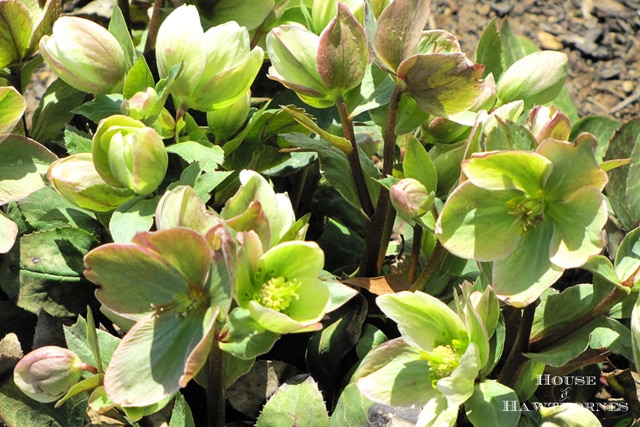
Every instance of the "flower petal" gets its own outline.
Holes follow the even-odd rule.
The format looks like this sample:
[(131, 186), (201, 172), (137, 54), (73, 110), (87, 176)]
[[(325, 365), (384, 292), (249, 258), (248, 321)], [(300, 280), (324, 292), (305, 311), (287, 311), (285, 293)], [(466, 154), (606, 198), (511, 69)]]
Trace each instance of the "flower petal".
[(424, 405), (436, 395), (436, 390), (432, 387), (429, 378), (430, 369), (427, 361), (420, 358), (420, 353), (413, 348), (400, 337), (382, 344), (365, 356), (354, 375), (355, 381), (358, 388), (367, 398), (379, 403), (396, 406)]
[(293, 319), (287, 315), (263, 306), (252, 300), (250, 300), (247, 307), (253, 319), (266, 329), (279, 334), (296, 333), (312, 331), (316, 331), (322, 329), (322, 325), (317, 320), (300, 322)]
[(493, 268), (493, 286), (497, 296), (515, 307), (523, 307), (533, 302), (549, 287), (558, 280), (563, 273), (563, 269), (553, 264), (549, 259), (549, 243), (552, 237), (553, 225), (550, 221), (545, 220), (535, 228), (530, 230), (524, 234), (516, 250), (506, 258), (495, 262)]
[(436, 344), (449, 344), (452, 340), (467, 341), (467, 329), (460, 317), (444, 303), (431, 295), (421, 292), (411, 292), (403, 291), (393, 294), (382, 295), (376, 298), (376, 303), (385, 314), (397, 323), (403, 338), (411, 345), (424, 351), (431, 351)]
[(278, 277), (283, 277), (287, 280), (306, 278), (317, 278), (319, 275), (324, 265), (324, 252), (315, 242), (295, 241), (280, 243), (267, 251), (259, 260), (256, 269), (265, 280)]
[(298, 321), (305, 322), (316, 322), (322, 319), (327, 309), (331, 296), (328, 288), (320, 279), (310, 278), (298, 279), (301, 285), (296, 291), (298, 298), (291, 301), (287, 312), (290, 317)]
[(601, 251), (604, 244), (600, 233), (607, 221), (607, 210), (605, 198), (597, 187), (587, 186), (576, 191), (567, 199), (548, 206), (546, 213), (554, 224), (554, 231), (550, 246), (551, 261), (558, 266), (565, 268), (574, 268), (582, 266), (590, 256), (596, 255)]
[(453, 408), (457, 408), (472, 396), (474, 389), (475, 379), (480, 369), (480, 359), (479, 350), (474, 342), (470, 343), (465, 352), (460, 359), (459, 365), (450, 376), (438, 380), (436, 386), (441, 393), (447, 398), (448, 407)]
[(445, 248), (455, 255), (463, 258), (481, 261), (492, 261), (504, 258), (514, 251), (520, 240), (518, 217), (510, 213), (506, 203), (514, 197), (522, 196), (522, 192), (515, 190), (490, 191), (476, 186), (471, 181), (466, 181), (453, 192), (445, 204), (436, 226), (436, 234)]
[(525, 151), (498, 151), (493, 152), (476, 153), (469, 159), (462, 161), (462, 169), (469, 180), (476, 186), (489, 190), (519, 189), (531, 196), (535, 196), (538, 191), (542, 189), (547, 178), (552, 171), (552, 164), (550, 160), (541, 155)]

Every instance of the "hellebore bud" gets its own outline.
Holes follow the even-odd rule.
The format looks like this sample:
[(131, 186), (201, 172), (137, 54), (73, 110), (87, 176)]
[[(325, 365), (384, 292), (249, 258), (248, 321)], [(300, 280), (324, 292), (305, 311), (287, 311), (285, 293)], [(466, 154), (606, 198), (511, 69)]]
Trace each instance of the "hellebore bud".
[(515, 62), (504, 72), (497, 85), (497, 97), (502, 105), (520, 99), (525, 102), (525, 108), (529, 108), (536, 104), (545, 104), (555, 99), (564, 85), (567, 77), (568, 58), (564, 53), (552, 51), (539, 51), (528, 55)]
[(209, 129), (215, 136), (217, 140), (227, 140), (239, 130), (245, 122), (251, 106), (250, 101), (250, 90), (245, 95), (240, 98), (233, 104), (229, 106), (207, 112), (207, 121)]
[(404, 178), (397, 183), (391, 186), (390, 193), (391, 203), (401, 217), (413, 226), (417, 219), (425, 215), (432, 206), (435, 196), (433, 192), (429, 193), (424, 185), (417, 180), (412, 178)]
[(76, 354), (67, 349), (54, 346), (45, 346), (32, 351), (19, 361), (14, 370), (14, 382), (21, 391), (34, 400), (45, 403), (57, 400), (64, 396), (70, 388), (81, 379), (82, 371), (90, 371), (95, 372), (95, 368), (82, 362)]
[(80, 153), (57, 160), (50, 165), (47, 174), (48, 179), (57, 192), (73, 203), (82, 208), (98, 212), (106, 212), (111, 211), (127, 201), (135, 197), (135, 193), (127, 189), (113, 187), (104, 182), (96, 170), (90, 153)]
[(568, 140), (571, 132), (571, 124), (568, 116), (554, 106), (536, 106), (531, 110), (527, 119), (527, 124), (530, 130), (535, 137), (538, 143), (548, 138), (552, 138), (560, 140)]
[(147, 195), (153, 192), (164, 179), (168, 166), (168, 155), (161, 137), (155, 130), (130, 117), (122, 115), (115, 115), (100, 121), (92, 142), (93, 162), (98, 173), (106, 183), (112, 186), (129, 189), (140, 195)]
[(40, 52), (44, 60), (62, 80), (76, 89), (93, 94), (105, 94), (119, 92), (122, 88), (126, 70), (125, 56), (122, 48), (114, 36), (101, 26), (87, 19), (75, 17), (61, 17), (54, 23), (52, 36), (43, 36), (40, 42)]

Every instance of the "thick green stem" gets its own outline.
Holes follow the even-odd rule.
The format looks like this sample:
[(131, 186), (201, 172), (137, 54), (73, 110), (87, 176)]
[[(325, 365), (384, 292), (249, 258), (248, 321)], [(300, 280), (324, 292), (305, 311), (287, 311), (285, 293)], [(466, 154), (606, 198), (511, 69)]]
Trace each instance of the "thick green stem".
[(411, 291), (424, 291), (431, 278), (438, 270), (448, 252), (441, 244), (440, 241), (437, 241), (433, 251), (427, 262), (427, 264), (413, 284), (412, 283)]
[(532, 340), (529, 347), (531, 352), (540, 352), (554, 344), (560, 342), (572, 333), (608, 311), (614, 304), (627, 294), (621, 287), (616, 286), (610, 293), (601, 300), (598, 303), (594, 308), (571, 322), (571, 328), (559, 328), (547, 334)]
[(359, 151), (355, 135), (352, 118), (349, 116), (346, 104), (343, 99), (339, 99), (336, 103), (340, 118), (344, 135), (346, 139), (350, 141), (353, 150), (347, 155), (351, 171), (351, 173), (356, 189), (360, 203), (365, 214), (370, 218), (373, 213), (373, 206), (367, 189), (364, 175), (359, 157)]
[(517, 335), (510, 352), (498, 376), (498, 381), (509, 387), (514, 387), (527, 364), (529, 359), (523, 355), (530, 350), (529, 345), (529, 340), (535, 312), (536, 304), (533, 303), (523, 309)]
[(208, 427), (224, 427), (225, 423), (225, 414), (226, 402), (224, 384), (223, 355), (221, 350), (218, 345), (217, 341), (214, 341), (207, 360), (207, 413)]
[[(389, 192), (385, 189), (381, 189), (375, 209), (367, 229), (367, 234), (359, 271), (360, 277), (371, 277), (379, 275), (381, 262), (380, 257), (384, 258), (384, 254), (388, 245), (395, 216), (395, 209), (391, 206)], [(383, 176), (391, 175), (395, 159), (396, 139), (395, 129), (399, 104), (403, 89), (398, 83), (394, 88), (388, 107), (386, 126), (384, 134), (383, 161)]]

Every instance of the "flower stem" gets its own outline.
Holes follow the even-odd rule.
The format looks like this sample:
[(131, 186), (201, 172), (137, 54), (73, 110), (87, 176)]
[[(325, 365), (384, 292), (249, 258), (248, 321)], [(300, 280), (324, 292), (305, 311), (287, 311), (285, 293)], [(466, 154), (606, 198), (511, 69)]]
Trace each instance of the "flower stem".
[(413, 291), (419, 290), (420, 291), (424, 291), (431, 278), (438, 270), (448, 252), (441, 244), (440, 241), (436, 241), (436, 244), (427, 264), (413, 284), (410, 290)]
[(513, 388), (523, 371), (529, 361), (523, 354), (530, 351), (529, 340), (535, 312), (536, 304), (532, 303), (521, 310), (521, 319), (516, 337), (510, 352), (498, 376), (498, 381), (507, 386)]
[(149, 24), (147, 39), (145, 44), (144, 53), (146, 53), (155, 48), (156, 40), (158, 31), (161, 23), (162, 17), (163, 0), (155, 0), (153, 6), (151, 18)]
[(412, 248), (409, 269), (408, 267), (407, 277), (410, 283), (414, 281), (420, 254), (423, 231), (422, 227), (416, 223), (413, 228), (413, 235)]
[(350, 141), (353, 150), (347, 155), (351, 171), (352, 178), (353, 178), (360, 203), (365, 214), (370, 218), (373, 213), (373, 206), (367, 189), (363, 171), (359, 156), (359, 150), (356, 140), (352, 118), (349, 116), (346, 103), (343, 99), (337, 99), (336, 105), (340, 118), (344, 135), (346, 139)]
[[(390, 239), (395, 213), (395, 209), (391, 206), (389, 192), (383, 188), (380, 192), (374, 213), (367, 228), (367, 234), (359, 271), (360, 277), (371, 277), (379, 275), (380, 266)], [(396, 140), (395, 129), (399, 104), (403, 89), (401, 85), (396, 84), (392, 93), (388, 106), (386, 127), (384, 133), (383, 162), (383, 177), (392, 174), (395, 157)]]
[(225, 423), (225, 414), (226, 404), (224, 384), (223, 355), (216, 339), (212, 346), (207, 361), (207, 423), (208, 427), (224, 427)]

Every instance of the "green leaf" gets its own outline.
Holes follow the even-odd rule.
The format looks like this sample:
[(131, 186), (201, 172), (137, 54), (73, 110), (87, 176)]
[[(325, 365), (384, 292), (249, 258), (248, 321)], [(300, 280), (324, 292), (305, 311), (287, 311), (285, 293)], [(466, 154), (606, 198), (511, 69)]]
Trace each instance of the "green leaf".
[(317, 385), (311, 377), (307, 377), (303, 382), (296, 384), (283, 384), (269, 400), (265, 405), (256, 423), (256, 427), (267, 427), (277, 425), (293, 425), (325, 427), (329, 427), (329, 419), (322, 396)]
[(8, 375), (0, 383), (0, 421), (4, 423), (9, 427), (37, 426), (60, 427), (84, 427), (87, 407), (87, 396), (76, 396), (61, 407), (56, 409), (53, 403), (47, 404), (34, 401), (21, 392), (13, 382), (12, 376)]
[(66, 126), (64, 133), (64, 138), (65, 148), (67, 149), (67, 153), (71, 155), (81, 153), (92, 153), (92, 143), (91, 136), (87, 134), (82, 133), (76, 129), (70, 126)]
[(403, 61), (398, 68), (398, 77), (403, 80), (407, 87), (407, 91), (412, 95), (423, 110), (433, 115), (445, 117), (469, 109), (481, 93), (482, 89), (482, 83), (481, 79), (483, 67), (476, 64), (470, 65), (465, 55), (460, 53), (432, 53), (414, 55)]
[(70, 86), (60, 79), (56, 79), (52, 84), (48, 86), (45, 92), (42, 96), (40, 103), (34, 112), (30, 137), (42, 143), (46, 143), (57, 138), (65, 127), (71, 120), (74, 114), (72, 110), (80, 106), (86, 97), (86, 93), (80, 91)]
[[(16, 89), (12, 87), (0, 87), (0, 135), (7, 134), (11, 132), (11, 131), (21, 118), (26, 108), (26, 101)], [(0, 136), (1, 140), (4, 136)]]
[(122, 48), (124, 53), (125, 69), (128, 70), (133, 66), (135, 59), (135, 48), (124, 17), (119, 5), (115, 5), (112, 10), (112, 13), (108, 29), (110, 33), (114, 36)]
[(49, 187), (44, 187), (17, 203), (19, 209), (28, 225), (35, 230), (41, 230), (50, 229), (67, 226), (78, 228), (90, 233), (97, 237), (102, 229), (100, 223), (96, 220), (95, 216), (92, 212), (84, 210), (69, 202), (58, 193)]
[[(501, 39), (501, 35), (498, 29), (498, 21), (494, 18), (484, 30), (477, 44), (475, 62), (484, 65), (484, 78), (492, 72), (494, 79), (498, 80), (506, 68), (503, 50), (503, 44)], [(506, 19), (502, 25), (508, 26)]]
[(347, 427), (366, 426), (369, 420), (368, 415), (369, 407), (374, 403), (361, 394), (354, 382), (345, 387), (341, 393), (338, 401), (330, 419), (330, 427)]
[(597, 255), (590, 258), (587, 262), (582, 268), (596, 275), (610, 284), (618, 285), (622, 284), (615, 270), (613, 265), (610, 260), (606, 257), (602, 255)]
[(96, 123), (105, 118), (115, 115), (121, 114), (122, 94), (115, 94), (105, 95), (97, 94), (94, 99), (72, 110), (73, 113), (81, 115)]
[(427, 192), (435, 192), (437, 187), (437, 173), (432, 161), (425, 148), (415, 137), (410, 136), (405, 147), (405, 154), (403, 164), (403, 170), (405, 178), (412, 178), (418, 180), (427, 190)]
[[(203, 16), (210, 20), (211, 25), (218, 25), (232, 20), (238, 22), (239, 25), (245, 27), (250, 31), (258, 28), (274, 9), (276, 2), (273, 0), (256, 0), (249, 3), (243, 2), (238, 2), (235, 0), (221, 0), (214, 2), (212, 10), (204, 10)], [(202, 4), (207, 6), (209, 4), (203, 2)]]
[(144, 56), (140, 56), (128, 72), (125, 79), (123, 94), (124, 98), (128, 99), (137, 93), (140, 92), (146, 91), (146, 89), (155, 87), (155, 81)]
[(195, 427), (195, 422), (190, 408), (188, 404), (182, 394), (178, 393), (175, 398), (174, 405), (169, 423), (169, 427)]
[(149, 231), (153, 225), (153, 220), (157, 204), (160, 197), (156, 196), (151, 198), (147, 198), (139, 196), (118, 207), (112, 214), (109, 224), (109, 230), (115, 243), (129, 243), (138, 232)]
[(73, 351), (82, 361), (100, 369), (104, 372), (108, 366), (112, 356), (120, 342), (120, 339), (101, 329), (95, 329), (98, 339), (97, 345), (100, 351), (100, 358), (102, 366), (98, 368), (97, 362), (92, 350), (91, 345), (87, 338), (87, 323), (80, 315), (77, 321), (71, 326), (64, 326), (64, 331), (65, 341), (69, 350)]
[(178, 155), (186, 161), (190, 163), (199, 162), (202, 170), (209, 172), (214, 171), (218, 165), (222, 164), (224, 160), (224, 152), (221, 147), (210, 144), (205, 144), (193, 141), (185, 141), (167, 147), (167, 151)]
[(518, 411), (504, 411), (504, 402), (509, 401), (515, 401), (519, 408), (518, 400), (515, 392), (510, 388), (494, 380), (486, 380), (474, 385), (474, 393), (465, 403), (465, 408), (467, 416), (473, 425), (477, 427), (502, 426), (513, 426), (517, 425), (520, 414)]
[(33, 192), (43, 187), (44, 183), (41, 176), (45, 174), (49, 164), (57, 158), (53, 153), (32, 139), (17, 135), (10, 135), (0, 142), (0, 204), (23, 199)]
[(488, 133), (485, 143), (487, 151), (500, 150), (519, 150), (532, 151), (536, 146), (536, 141), (530, 131), (523, 126), (508, 120), (503, 121), (498, 117), (496, 117), (496, 125)]
[(146, 406), (151, 405), (169, 396), (185, 386), (202, 367), (206, 361), (212, 343), (215, 323), (218, 312), (218, 307), (202, 308), (190, 310), (183, 315), (173, 312), (157, 315), (150, 315), (137, 322), (122, 340), (114, 354), (105, 375), (104, 384), (108, 395), (115, 403), (125, 406)]
[(28, 10), (23, 2), (14, 1), (0, 2), (0, 40), (3, 40), (0, 44), (0, 69), (21, 62), (29, 47), (33, 29), (33, 24)]
[(82, 279), (82, 258), (97, 241), (93, 236), (81, 229), (70, 227), (62, 227), (32, 233), (21, 237), (19, 242), (6, 256), (0, 266), (5, 275), (1, 286), (5, 292), (17, 299), (18, 306), (36, 314), (43, 309), (52, 316), (65, 317), (83, 311), (87, 304), (92, 298), (93, 289)]
[(612, 170), (609, 174), (609, 181), (606, 191), (617, 218), (625, 230), (629, 231), (635, 228), (640, 222), (640, 193), (638, 189), (640, 182), (637, 178), (640, 168), (640, 119), (633, 119), (623, 125), (617, 130), (610, 143), (605, 159), (632, 158), (630, 165)]
[(306, 357), (306, 364), (312, 377), (317, 380), (327, 399), (332, 400), (330, 393), (337, 388), (343, 379), (339, 370), (343, 363), (346, 355), (354, 348), (360, 337), (362, 326), (367, 314), (367, 307), (366, 300), (360, 296), (340, 310), (342, 314), (338, 319), (312, 335), (307, 346)]

